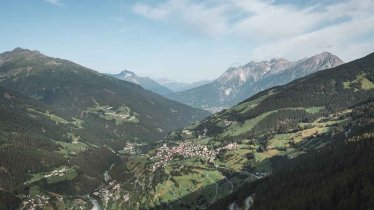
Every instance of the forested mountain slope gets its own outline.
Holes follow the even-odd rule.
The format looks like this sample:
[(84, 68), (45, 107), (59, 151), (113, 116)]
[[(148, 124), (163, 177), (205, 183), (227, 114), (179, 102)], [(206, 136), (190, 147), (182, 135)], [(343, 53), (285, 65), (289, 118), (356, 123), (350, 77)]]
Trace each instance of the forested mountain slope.
[(111, 135), (98, 134), (98, 138), (104, 139), (117, 138), (148, 142), (161, 139), (170, 130), (187, 125), (208, 115), (208, 113), (164, 98), (132, 83), (116, 79), (99, 73), (66, 60), (48, 57), (38, 52), (18, 48), (0, 55), (0, 85), (12, 90), (31, 97), (52, 107), (56, 111), (62, 114), (95, 124), (98, 130), (106, 129), (111, 131)]
[[(39, 195), (43, 192), (50, 191), (67, 195), (80, 195), (92, 192), (100, 183), (104, 172), (110, 165), (120, 159), (109, 149), (117, 145), (112, 142), (101, 142), (104, 146), (91, 144), (87, 139), (95, 138), (97, 132), (93, 129), (86, 128), (85, 122), (76, 118), (71, 118), (54, 111), (50, 106), (43, 104), (32, 98), (19, 94), (7, 89), (0, 87), (0, 201), (0, 209), (15, 209), (20, 203), (20, 198)], [(57, 170), (66, 170), (58, 174), (47, 176)], [(101, 132), (110, 133), (109, 131), (101, 130)], [(57, 184), (61, 187), (56, 188)]]
[(295, 159), (288, 159), (284, 157), (277, 158), (277, 161), (273, 161), (277, 166), (272, 175), (261, 180), (244, 185), (234, 193), (219, 201), (210, 207), (210, 209), (215, 209), (230, 205), (243, 208), (248, 207), (248, 202), (252, 209), (285, 209), (289, 210), (294, 209), (313, 209), (338, 210), (361, 209), (371, 209), (374, 205), (374, 128), (374, 102), (371, 100), (353, 107), (349, 124), (346, 132), (337, 133), (333, 137), (329, 137), (333, 139), (331, 144), (322, 148), (316, 148), (301, 156)]
[[(66, 60), (48, 57), (38, 52), (18, 48), (0, 55), (0, 209), (16, 209), (17, 205), (20, 209), (50, 208), (58, 209), (75, 208), (88, 208), (92, 205), (86, 195), (93, 192), (105, 179), (105, 173), (111, 165), (121, 160), (118, 152), (130, 143), (152, 143), (161, 139), (171, 130), (183, 126), (207, 116), (209, 113), (166, 99), (139, 86), (128, 82), (109, 77)], [(21, 200), (27, 203), (21, 204)]]

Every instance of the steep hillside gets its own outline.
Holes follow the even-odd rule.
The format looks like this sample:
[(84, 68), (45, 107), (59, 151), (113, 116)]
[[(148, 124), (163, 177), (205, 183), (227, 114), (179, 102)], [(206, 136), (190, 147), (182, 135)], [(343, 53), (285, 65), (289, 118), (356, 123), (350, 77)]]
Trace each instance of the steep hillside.
[[(114, 147), (113, 142), (101, 142), (102, 144), (109, 143), (105, 146), (94, 145), (84, 139), (94, 139), (97, 133), (83, 121), (76, 118), (71, 118), (57, 112), (53, 111), (52, 107), (43, 104), (36, 100), (4, 88), (0, 87), (0, 202), (0, 209), (14, 209), (21, 204), (21, 199), (25, 201), (32, 199), (45, 208), (51, 205), (41, 205), (44, 201), (40, 196), (44, 195), (49, 196), (51, 192), (58, 193), (63, 197), (71, 195), (79, 197), (92, 192), (101, 183), (102, 175), (112, 163), (120, 160), (109, 148)], [(71, 203), (64, 207), (69, 208), (78, 207)], [(100, 132), (108, 133), (108, 131), (100, 130)]]
[(216, 209), (225, 206), (240, 209), (282, 209), (324, 209), (329, 210), (370, 209), (374, 204), (374, 152), (374, 120), (374, 105), (373, 100), (354, 106), (352, 110), (350, 122), (348, 126), (349, 130), (342, 135), (334, 135), (332, 144), (326, 147), (314, 149), (306, 154), (294, 159), (289, 159), (282, 157), (278, 158), (277, 163), (277, 167), (269, 177), (242, 186), (234, 193), (220, 200), (210, 207), (210, 209)]
[(18, 48), (12, 51), (0, 54), (0, 85), (33, 98), (50, 106), (56, 111), (67, 116), (76, 118), (97, 127), (99, 131), (103, 129), (109, 130), (111, 134), (107, 132), (98, 132), (97, 138), (102, 139), (126, 139), (147, 142), (159, 140), (169, 131), (198, 120), (208, 115), (206, 112), (166, 99), (139, 86), (128, 82), (109, 77), (66, 60), (48, 57), (38, 52)]
[(148, 90), (152, 91), (161, 95), (165, 95), (173, 93), (173, 91), (151, 79), (147, 77), (140, 77), (138, 76), (133, 72), (126, 70), (125, 70), (117, 74), (109, 74), (109, 75), (119, 79), (134, 83), (139, 85)]
[(118, 152), (130, 144), (140, 145), (154, 142), (163, 138), (167, 132), (207, 116), (207, 112), (195, 109), (161, 97), (134, 84), (103, 75), (91, 70), (65, 60), (48, 57), (38, 52), (18, 48), (0, 55), (0, 209), (88, 209), (92, 208), (92, 201), (86, 196), (96, 190), (108, 177), (107, 172), (114, 163), (118, 163), (121, 159)]
[[(281, 160), (295, 159), (305, 154), (334, 145), (336, 141), (342, 140), (361, 134), (357, 127), (365, 128), (367, 132), (372, 132), (372, 121), (363, 116), (357, 118), (360, 108), (356, 106), (369, 100), (374, 97), (374, 53), (361, 59), (324, 71), (318, 72), (285, 85), (277, 87), (261, 92), (233, 108), (217, 113), (201, 121), (182, 130), (171, 132), (167, 139), (157, 147), (144, 154), (135, 152), (126, 157), (126, 161), (116, 165), (111, 172), (113, 179), (120, 183), (125, 183), (120, 189), (120, 193), (128, 198), (129, 202), (124, 204), (118, 199), (112, 198), (107, 207), (119, 205), (125, 209), (160, 209), (170, 208), (181, 209), (203, 209), (217, 207), (215, 204), (250, 183), (268, 176), (279, 167)], [(103, 199), (106, 197), (100, 194), (98, 198)], [(135, 201), (140, 202), (139, 206), (135, 205)], [(103, 188), (108, 189), (109, 185)]]
[(168, 95), (168, 97), (177, 101), (196, 107), (212, 111), (215, 111), (232, 106), (263, 90), (276, 86), (282, 85), (315, 72), (340, 65), (343, 63), (339, 58), (329, 53), (324, 52), (320, 54), (294, 62), (291, 62), (284, 59), (273, 59), (269, 61), (251, 62), (243, 66), (228, 69), (223, 75), (213, 82), (193, 89)]

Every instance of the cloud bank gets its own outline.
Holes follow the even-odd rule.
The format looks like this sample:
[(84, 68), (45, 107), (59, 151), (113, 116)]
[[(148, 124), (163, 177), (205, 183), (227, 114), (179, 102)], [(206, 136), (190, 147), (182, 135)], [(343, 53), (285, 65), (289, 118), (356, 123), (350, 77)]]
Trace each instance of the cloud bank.
[(284, 57), (292, 59), (298, 59), (302, 56), (308, 56), (323, 51), (329, 51), (338, 55), (346, 61), (362, 56), (374, 50), (374, 0), (347, 0), (331, 2), (327, 4), (320, 3), (316, 4), (296, 5), (292, 3), (282, 3), (272, 0), (207, 0), (203, 1), (195, 0), (168, 0), (153, 4), (138, 1), (132, 8), (134, 13), (153, 21), (169, 23), (179, 28), (215, 38), (228, 38), (247, 40), (256, 46), (251, 51), (252, 59), (266, 59), (274, 57)]

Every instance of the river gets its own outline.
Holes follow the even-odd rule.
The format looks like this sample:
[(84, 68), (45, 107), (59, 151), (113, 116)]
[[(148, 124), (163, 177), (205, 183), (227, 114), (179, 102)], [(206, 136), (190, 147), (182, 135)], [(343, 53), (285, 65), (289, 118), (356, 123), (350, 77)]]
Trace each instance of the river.
[[(254, 202), (254, 194), (253, 194), (249, 196), (244, 200), (244, 204), (243, 209), (246, 210), (250, 210), (250, 209)], [(234, 202), (232, 203), (228, 206), (228, 210), (234, 210), (238, 209), (238, 205)]]
[(252, 195), (248, 196), (245, 200), (244, 205), (244, 210), (249, 210), (253, 204), (254, 201), (253, 196), (254, 195)]
[(97, 200), (89, 196), (88, 197), (92, 203), (93, 204), (93, 208), (90, 210), (101, 210), (101, 208)]
[(110, 170), (113, 168), (115, 164), (112, 164), (109, 169), (109, 170), (105, 171), (104, 176), (104, 180), (107, 182), (111, 180), (111, 178), (109, 174)]

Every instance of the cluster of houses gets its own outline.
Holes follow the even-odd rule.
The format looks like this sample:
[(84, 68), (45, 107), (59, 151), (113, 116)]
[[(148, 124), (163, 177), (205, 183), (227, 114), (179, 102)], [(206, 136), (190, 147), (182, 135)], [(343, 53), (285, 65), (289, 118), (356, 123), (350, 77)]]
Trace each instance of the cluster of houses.
[(233, 150), (239, 149), (238, 148), (238, 147), (237, 143), (231, 143), (229, 144), (224, 147), (219, 149), (220, 150), (225, 149), (226, 150), (230, 150), (228, 151)]
[(233, 121), (230, 121), (226, 119), (224, 119), (224, 125), (227, 126), (231, 125)]
[(50, 198), (48, 196), (40, 195), (36, 195), (35, 197), (23, 202), (23, 206), (28, 210), (40, 209), (44, 207), (49, 204), (49, 202)]
[(143, 144), (133, 143), (126, 143), (126, 146), (122, 149), (124, 150), (119, 151), (120, 154), (125, 155), (133, 155), (142, 153), (142, 146), (144, 146)]
[(87, 209), (87, 202), (85, 200), (78, 198), (79, 199), (74, 199), (73, 202), (74, 209), (79, 210), (83, 210)]
[(105, 115), (109, 115), (113, 117), (117, 117), (125, 120), (126, 119), (132, 119), (136, 117), (132, 116), (128, 115), (130, 114), (118, 114), (114, 112), (106, 112)]
[(110, 106), (106, 107), (107, 106), (100, 106), (97, 104), (96, 103), (96, 107), (92, 107), (81, 113), (89, 113), (101, 116), (101, 117), (105, 117), (118, 118), (122, 120), (126, 120), (129, 121), (136, 119), (136, 114), (135, 112), (132, 117), (130, 114), (130, 111), (128, 110), (129, 111), (124, 111), (124, 109), (126, 110), (126, 108), (120, 108), (122, 110), (114, 110), (114, 108)]
[(130, 154), (128, 155), (136, 154), (136, 150), (135, 149), (137, 145), (133, 143), (126, 143), (126, 146), (123, 148), (122, 153), (125, 154)]
[[(117, 117), (122, 119), (123, 120), (131, 120), (135, 119), (135, 112), (133, 117), (132, 115), (131, 117), (130, 113), (130, 110), (128, 109), (127, 113), (122, 112), (120, 113), (116, 113), (120, 110), (114, 111), (113, 112), (113, 107), (107, 107), (108, 112), (105, 112), (105, 115), (109, 115), (113, 117)], [(125, 109), (126, 111), (126, 108)]]
[(56, 176), (65, 176), (67, 174), (68, 170), (66, 167), (61, 168), (63, 169), (57, 170), (57, 169), (51, 172), (51, 173), (44, 176), (46, 178)]
[(115, 180), (112, 181), (107, 184), (109, 185), (101, 185), (96, 192), (95, 192), (92, 194), (100, 198), (103, 202), (106, 207), (110, 199), (111, 200), (117, 200), (121, 198), (120, 193), (120, 183)]
[(155, 160), (155, 162), (152, 167), (152, 171), (156, 171), (159, 167), (165, 167), (174, 157), (181, 156), (185, 158), (195, 157), (199, 157), (205, 159), (209, 162), (213, 162), (216, 158), (217, 154), (223, 149), (228, 150), (238, 149), (236, 143), (232, 144), (229, 144), (224, 147), (213, 150), (209, 150), (206, 145), (196, 144), (189, 142), (183, 142), (175, 146), (170, 147), (165, 144), (157, 150), (157, 152), (155, 156), (150, 159)]
[(130, 200), (130, 196), (129, 193), (127, 193), (124, 195), (123, 196), (122, 200), (123, 198), (123, 202), (128, 202)]

